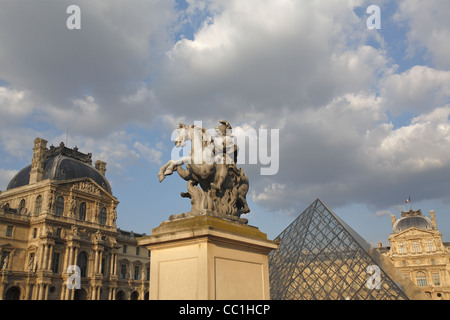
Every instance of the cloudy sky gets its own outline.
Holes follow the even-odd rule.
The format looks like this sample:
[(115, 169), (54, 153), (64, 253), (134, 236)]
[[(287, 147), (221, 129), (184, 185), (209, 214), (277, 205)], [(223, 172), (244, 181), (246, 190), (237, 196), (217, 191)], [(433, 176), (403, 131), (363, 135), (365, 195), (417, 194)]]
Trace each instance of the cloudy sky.
[[(107, 162), (107, 176), (119, 201), (118, 227), (147, 234), (172, 214), (189, 211), (191, 203), (178, 195), (186, 189), (186, 183), (174, 174), (159, 184), (157, 174), (160, 166), (170, 159), (173, 146), (170, 135), (179, 122), (201, 121), (207, 129), (217, 126), (218, 120), (227, 119), (235, 129), (255, 128), (279, 131), (279, 169), (276, 175), (261, 175), (262, 162), (242, 165), (250, 179), (249, 204), (252, 211), (246, 216), (250, 223), (274, 238), (318, 197), (371, 243), (388, 245), (387, 238), (391, 231), (391, 213), (399, 217), (401, 210), (420, 209), (427, 215), (434, 208), (444, 241), (450, 241), (450, 43), (450, 2), (443, 0), (364, 1), (360, 0), (110, 0), (99, 1), (79, 0), (0, 0), (0, 189), (4, 190), (15, 173), (31, 162), (33, 141), (38, 135), (56, 146), (62, 141)], [(81, 11), (81, 30), (67, 29), (67, 6), (77, 4)], [(372, 4), (381, 8), (381, 29), (369, 30), (366, 23), (371, 14), (365, 11)]]

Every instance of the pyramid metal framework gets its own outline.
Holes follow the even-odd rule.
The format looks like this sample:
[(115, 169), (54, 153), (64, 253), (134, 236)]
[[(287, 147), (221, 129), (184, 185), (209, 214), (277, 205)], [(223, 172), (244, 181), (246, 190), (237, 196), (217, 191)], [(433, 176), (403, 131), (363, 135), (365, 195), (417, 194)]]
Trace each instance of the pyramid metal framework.
[(272, 251), (269, 255), (269, 264), (271, 295), (272, 300), (408, 300), (407, 295), (401, 289), (375, 261), (369, 253), (370, 245), (349, 226), (330, 210), (318, 199), (309, 207), (274, 240), (280, 242), (278, 250)]

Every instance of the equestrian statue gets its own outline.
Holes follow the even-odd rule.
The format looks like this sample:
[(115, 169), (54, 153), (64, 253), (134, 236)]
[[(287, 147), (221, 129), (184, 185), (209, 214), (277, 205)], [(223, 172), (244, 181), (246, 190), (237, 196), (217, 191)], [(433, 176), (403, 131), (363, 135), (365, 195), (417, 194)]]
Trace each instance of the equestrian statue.
[(191, 199), (192, 208), (190, 213), (181, 215), (188, 216), (207, 214), (217, 216), (246, 224), (248, 220), (240, 218), (241, 215), (250, 212), (246, 199), (249, 185), (248, 178), (241, 168), (236, 167), (238, 149), (231, 134), (232, 130), (231, 126), (228, 122), (223, 120), (219, 126), (215, 128), (214, 138), (204, 127), (193, 125), (188, 126), (180, 123), (177, 129), (177, 136), (175, 140), (175, 147), (184, 147), (187, 141), (191, 141), (191, 150), (189, 155), (176, 160), (170, 160), (160, 168), (158, 176), (161, 183), (169, 175), (176, 171), (180, 177), (187, 181), (187, 192), (182, 192), (180, 196)]

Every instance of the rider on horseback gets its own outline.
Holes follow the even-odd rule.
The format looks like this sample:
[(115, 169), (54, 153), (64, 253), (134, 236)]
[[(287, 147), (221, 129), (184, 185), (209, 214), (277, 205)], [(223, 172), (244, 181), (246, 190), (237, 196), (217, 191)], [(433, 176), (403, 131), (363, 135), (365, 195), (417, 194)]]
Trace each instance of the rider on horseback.
[(238, 146), (234, 143), (234, 139), (231, 135), (232, 126), (226, 120), (218, 121), (222, 124), (215, 128), (214, 145), (216, 169), (216, 173), (214, 182), (210, 184), (212, 189), (221, 189), (223, 183), (226, 178), (228, 171), (232, 171), (239, 176), (240, 174), (237, 169), (236, 165), (237, 159)]

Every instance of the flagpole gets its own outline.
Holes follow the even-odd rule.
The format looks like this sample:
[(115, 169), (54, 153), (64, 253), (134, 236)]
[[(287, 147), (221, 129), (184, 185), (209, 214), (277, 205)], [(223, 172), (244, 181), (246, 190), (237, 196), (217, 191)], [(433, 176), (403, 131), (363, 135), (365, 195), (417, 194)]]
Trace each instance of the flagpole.
[[(407, 201), (406, 199), (406, 203), (410, 203), (411, 201), (410, 197), (408, 195)], [(410, 212), (412, 209), (412, 204), (410, 207)]]

